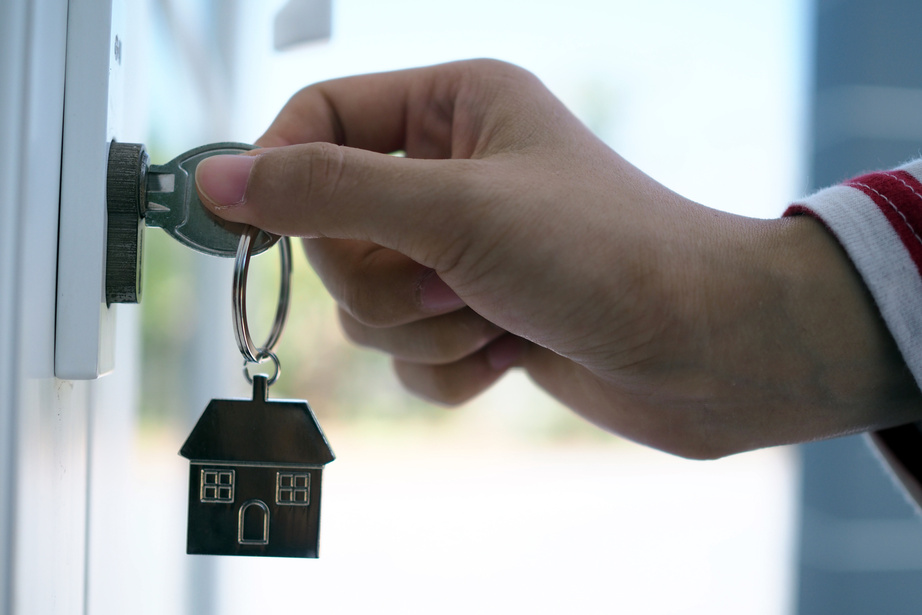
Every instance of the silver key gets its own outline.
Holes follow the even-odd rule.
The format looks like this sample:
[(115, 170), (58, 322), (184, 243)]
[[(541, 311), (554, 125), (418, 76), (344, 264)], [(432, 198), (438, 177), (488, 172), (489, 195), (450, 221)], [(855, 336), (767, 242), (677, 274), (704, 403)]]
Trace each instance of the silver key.
[[(147, 226), (159, 227), (185, 245), (205, 254), (231, 258), (235, 257), (240, 237), (246, 230), (246, 225), (226, 221), (216, 216), (204, 207), (197, 194), (194, 180), (196, 168), (201, 161), (213, 155), (226, 154), (237, 154), (254, 149), (255, 146), (242, 143), (222, 142), (205, 145), (186, 152), (164, 165), (151, 165), (147, 172), (146, 203), (142, 212)], [(278, 240), (277, 236), (261, 231), (254, 240), (253, 253), (258, 254), (268, 249)]]

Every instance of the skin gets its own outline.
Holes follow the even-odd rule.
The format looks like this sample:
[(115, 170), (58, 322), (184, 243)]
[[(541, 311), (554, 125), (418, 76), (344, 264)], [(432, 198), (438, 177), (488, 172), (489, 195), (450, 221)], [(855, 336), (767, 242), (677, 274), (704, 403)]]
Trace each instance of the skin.
[[(720, 212), (683, 198), (649, 178), (597, 139), (531, 73), (496, 61), (474, 61), (331, 81), (304, 88), (288, 102), (246, 161), (214, 157), (198, 165), (197, 182), (203, 202), (220, 217), (303, 239), (311, 263), (339, 305), (343, 329), (353, 341), (393, 355), (396, 372), (406, 388), (437, 403), (457, 404), (479, 394), (513, 366), (523, 368), (537, 384), (579, 414), (603, 428), (649, 446), (691, 458), (711, 458), (767, 446), (825, 438), (922, 420), (922, 399), (864, 285), (836, 241), (813, 219), (755, 220)], [(401, 149), (407, 157), (386, 155)]]

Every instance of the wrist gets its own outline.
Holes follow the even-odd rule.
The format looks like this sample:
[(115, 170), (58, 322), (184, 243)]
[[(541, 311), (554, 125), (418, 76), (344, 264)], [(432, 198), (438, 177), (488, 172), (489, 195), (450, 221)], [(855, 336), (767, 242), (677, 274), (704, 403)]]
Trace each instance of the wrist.
[[(922, 418), (922, 398), (862, 279), (834, 237), (818, 221), (804, 216), (771, 221), (746, 221), (747, 232), (734, 235), (741, 258), (732, 261), (734, 271), (725, 278), (723, 301), (731, 306), (729, 320), (740, 322), (739, 333), (724, 341), (732, 350), (723, 359), (722, 368), (747, 384), (745, 396), (751, 400), (743, 412), (758, 412), (759, 418), (751, 422), (759, 431), (741, 434), (745, 448), (818, 439), (901, 424)], [(748, 363), (738, 355), (739, 345), (750, 346)], [(733, 280), (741, 284), (748, 278), (748, 291), (733, 288)]]

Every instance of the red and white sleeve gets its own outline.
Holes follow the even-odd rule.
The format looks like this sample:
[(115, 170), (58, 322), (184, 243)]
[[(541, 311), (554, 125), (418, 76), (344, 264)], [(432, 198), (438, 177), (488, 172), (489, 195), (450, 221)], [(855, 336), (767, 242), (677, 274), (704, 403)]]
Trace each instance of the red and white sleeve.
[[(863, 175), (818, 192), (791, 205), (784, 216), (807, 214), (819, 219), (839, 241), (851, 259), (874, 298), (882, 316), (917, 384), (922, 386), (922, 158), (895, 169)], [(878, 449), (917, 505), (922, 506), (922, 422), (874, 432), (871, 436)]]

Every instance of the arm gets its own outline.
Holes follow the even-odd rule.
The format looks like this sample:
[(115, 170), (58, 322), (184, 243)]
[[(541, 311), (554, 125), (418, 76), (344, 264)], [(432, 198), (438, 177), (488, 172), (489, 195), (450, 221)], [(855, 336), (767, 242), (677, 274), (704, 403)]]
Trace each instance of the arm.
[[(476, 395), (514, 365), (524, 368), (540, 386), (595, 424), (634, 440), (687, 457), (708, 458), (761, 447), (889, 427), (922, 418), (919, 393), (859, 276), (838, 244), (813, 219), (754, 220), (719, 212), (682, 198), (640, 172), (597, 139), (529, 73), (499, 62), (477, 61), (333, 81), (305, 88), (289, 102), (259, 143), (266, 147), (243, 160), (216, 156), (199, 165), (197, 181), (204, 202), (221, 217), (304, 238), (309, 259), (340, 306), (344, 329), (355, 341), (393, 354), (397, 374), (408, 388), (436, 402), (457, 403)], [(385, 155), (403, 149), (407, 158)]]

